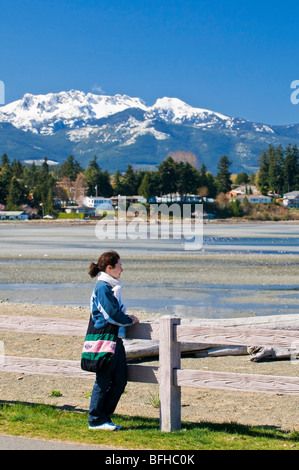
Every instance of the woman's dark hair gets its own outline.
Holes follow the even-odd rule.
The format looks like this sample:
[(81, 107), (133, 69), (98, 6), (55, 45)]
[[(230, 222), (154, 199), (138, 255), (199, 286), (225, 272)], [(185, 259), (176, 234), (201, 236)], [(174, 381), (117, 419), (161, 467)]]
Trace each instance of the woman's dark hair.
[(92, 262), (90, 265), (88, 273), (92, 278), (96, 277), (99, 273), (100, 272), (105, 272), (106, 269), (108, 265), (110, 265), (114, 268), (120, 258), (119, 254), (115, 251), (111, 250), (111, 251), (104, 252), (99, 258), (97, 263)]

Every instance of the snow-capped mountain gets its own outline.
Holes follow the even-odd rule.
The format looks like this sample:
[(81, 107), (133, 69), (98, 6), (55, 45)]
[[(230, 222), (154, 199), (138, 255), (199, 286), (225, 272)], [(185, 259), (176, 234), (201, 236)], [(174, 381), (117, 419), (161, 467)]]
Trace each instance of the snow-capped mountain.
[(83, 123), (87, 123), (91, 120), (103, 118), (122, 111), (128, 108), (136, 108), (145, 109), (145, 107), (139, 98), (132, 98), (123, 95), (107, 96), (98, 95), (72, 90), (68, 92), (52, 93), (45, 95), (34, 95), (26, 93), (22, 99), (9, 104), (0, 108), (0, 122), (8, 122), (20, 129), (37, 133), (46, 134), (53, 134), (57, 128), (61, 128), (62, 125), (66, 127), (71, 128), (78, 126), (78, 122)]
[(221, 155), (227, 154), (234, 163), (234, 171), (256, 169), (259, 154), (271, 144), (276, 145), (299, 144), (299, 126), (271, 126), (251, 122), (208, 110), (193, 107), (177, 98), (160, 98), (151, 106), (147, 106), (140, 98), (123, 95), (107, 96), (72, 90), (67, 92), (51, 93), (44, 95), (25, 94), (22, 99), (0, 107), (0, 152), (9, 154), (10, 158), (27, 159), (39, 159), (46, 156), (52, 160), (63, 161), (71, 153), (85, 166), (96, 153), (100, 161), (102, 167), (110, 170), (125, 169), (128, 163), (139, 165), (158, 165), (171, 151), (184, 150), (196, 153), (200, 162), (204, 162), (212, 172), (215, 168)]
[[(7, 122), (22, 130), (47, 135), (52, 134), (63, 127), (71, 129), (91, 124), (95, 121), (104, 118), (131, 108), (135, 108), (145, 111), (144, 117), (148, 121), (154, 119), (161, 119), (165, 121), (179, 124), (190, 123), (195, 127), (220, 127), (232, 128), (236, 120), (228, 116), (201, 108), (195, 108), (176, 98), (170, 98), (166, 97), (158, 99), (154, 105), (147, 107), (140, 98), (132, 98), (126, 95), (104, 96), (72, 90), (68, 92), (52, 93), (45, 95), (34, 95), (26, 93), (23, 98), (0, 108), (0, 122)], [(269, 127), (264, 126), (263, 130), (272, 132)], [(237, 121), (239, 124), (246, 121)]]

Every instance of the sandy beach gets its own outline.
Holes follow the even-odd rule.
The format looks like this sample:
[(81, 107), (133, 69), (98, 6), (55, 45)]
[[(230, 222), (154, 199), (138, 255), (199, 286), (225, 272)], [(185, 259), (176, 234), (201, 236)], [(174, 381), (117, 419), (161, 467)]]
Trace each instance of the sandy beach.
[[(268, 313), (278, 304), (284, 309), (287, 301), (289, 308), (286, 313), (298, 313), (299, 300), (296, 291), (298, 287), (298, 254), (241, 253), (236, 251), (217, 251), (188, 252), (173, 250), (147, 250), (143, 247), (135, 250), (122, 244), (121, 253), (125, 269), (122, 278), (125, 287), (134, 283), (142, 299), (142, 287), (154, 281), (156, 287), (163, 289), (166, 284), (204, 284), (234, 286), (252, 286), (250, 299), (267, 305)], [(43, 232), (46, 239), (39, 231), (34, 238), (31, 231), (26, 239), (26, 232), (23, 228), (11, 233), (9, 241), (9, 231), (1, 232), (0, 281), (3, 290), (6, 284), (14, 283), (18, 286), (68, 283), (69, 287), (59, 305), (39, 302), (14, 302), (13, 293), (7, 301), (0, 291), (0, 315), (38, 316), (88, 320), (89, 314), (88, 304), (89, 298), (82, 299), (82, 305), (70, 306), (73, 288), (79, 281), (90, 293), (93, 285), (86, 273), (89, 263), (99, 251), (107, 248), (108, 243), (99, 245), (92, 239), (90, 246), (85, 233), (78, 231), (71, 241), (61, 238), (62, 233)], [(194, 422), (236, 422), (247, 425), (273, 426), (286, 430), (299, 430), (299, 397), (182, 388), (182, 420)], [(50, 403), (67, 409), (88, 410), (92, 380), (75, 379), (7, 373), (0, 373), (0, 396), (2, 401), (26, 401), (36, 403)], [(5, 355), (80, 360), (83, 337), (34, 334), (18, 334), (11, 332), (0, 332), (0, 340), (4, 343)], [(256, 363), (250, 362), (248, 356), (234, 356), (198, 358), (190, 356), (182, 359), (182, 368), (213, 370), (288, 376), (298, 376), (299, 365), (288, 360), (271, 361)], [(159, 410), (153, 406), (153, 398), (158, 392), (158, 386), (132, 383), (128, 383), (116, 413), (159, 417)], [(243, 298), (244, 308), (238, 315), (258, 315), (262, 313), (249, 311), (246, 291)], [(137, 312), (141, 321), (157, 317), (151, 312), (141, 308)], [(276, 292), (255, 290), (256, 285), (269, 287), (276, 286)], [(52, 390), (61, 391), (61, 397), (50, 397)], [(157, 366), (157, 357), (148, 362)], [(298, 227), (290, 236), (297, 237)], [(238, 296), (239, 306), (242, 302), (242, 297)]]
[[(284, 395), (275, 395), (182, 388), (182, 420), (193, 422), (214, 422), (218, 423), (235, 422), (246, 425), (267, 426), (276, 427), (285, 430), (299, 430), (299, 397), (292, 397)], [(91, 380), (77, 379), (9, 373), (0, 373), (0, 391), (1, 401), (23, 401), (33, 403), (47, 403), (67, 409), (87, 411), (89, 406), (89, 396), (93, 384)], [(9, 332), (1, 332), (1, 339), (4, 343), (6, 355), (79, 360), (82, 347), (83, 338), (75, 336), (67, 336), (32, 334), (17, 334)], [(197, 369), (289, 376), (298, 376), (298, 365), (288, 360), (284, 360), (255, 363), (249, 361), (249, 356), (234, 356), (197, 358), (190, 356), (182, 358), (182, 368)], [(150, 416), (159, 418), (159, 410), (153, 406), (153, 399), (158, 393), (158, 385), (133, 383), (129, 382), (117, 408), (117, 413), (133, 416)], [(88, 319), (89, 313), (88, 309), (52, 306), (22, 305), (10, 303), (1, 303), (1, 315), (42, 316), (48, 318)], [(145, 312), (139, 312), (140, 321), (147, 320), (151, 317)], [(146, 362), (146, 365), (158, 365), (158, 357)], [(50, 396), (53, 390), (61, 392), (62, 396), (54, 398)]]

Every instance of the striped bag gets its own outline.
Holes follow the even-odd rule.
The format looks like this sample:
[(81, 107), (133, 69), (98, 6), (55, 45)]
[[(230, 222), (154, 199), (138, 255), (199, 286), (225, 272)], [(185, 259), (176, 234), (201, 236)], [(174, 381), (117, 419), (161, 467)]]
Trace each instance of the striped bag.
[(108, 323), (103, 327), (97, 330), (94, 326), (94, 321), (91, 315), (83, 347), (81, 358), (81, 368), (86, 371), (95, 373), (104, 368), (114, 356), (118, 332), (118, 326)]

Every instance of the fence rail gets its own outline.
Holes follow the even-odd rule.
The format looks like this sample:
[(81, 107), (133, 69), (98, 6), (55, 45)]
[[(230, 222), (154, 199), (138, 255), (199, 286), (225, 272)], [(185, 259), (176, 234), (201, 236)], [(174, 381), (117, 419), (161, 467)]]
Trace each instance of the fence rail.
[[(159, 323), (139, 323), (127, 329), (127, 337), (134, 339), (146, 339), (159, 340), (159, 367), (154, 367), (135, 364), (128, 364), (128, 380), (133, 382), (154, 383), (159, 383), (160, 407), (160, 426), (162, 431), (171, 431), (181, 429), (181, 387), (191, 387), (264, 393), (277, 394), (299, 395), (299, 377), (292, 377), (193, 370), (181, 369), (181, 342), (224, 345), (269, 346), (286, 347), (293, 351), (295, 356), (299, 348), (299, 330), (277, 330), (253, 328), (213, 327), (180, 324), (180, 319), (175, 317), (161, 317)], [(90, 374), (81, 370), (79, 361), (74, 361), (21, 357), (4, 356), (0, 361), (0, 371), (47, 375), (65, 376), (90, 379), (94, 379), (94, 374)], [(31, 317), (9, 317), (0, 315), (0, 330), (18, 332), (52, 334), (85, 335), (86, 323), (80, 320), (46, 319)]]

